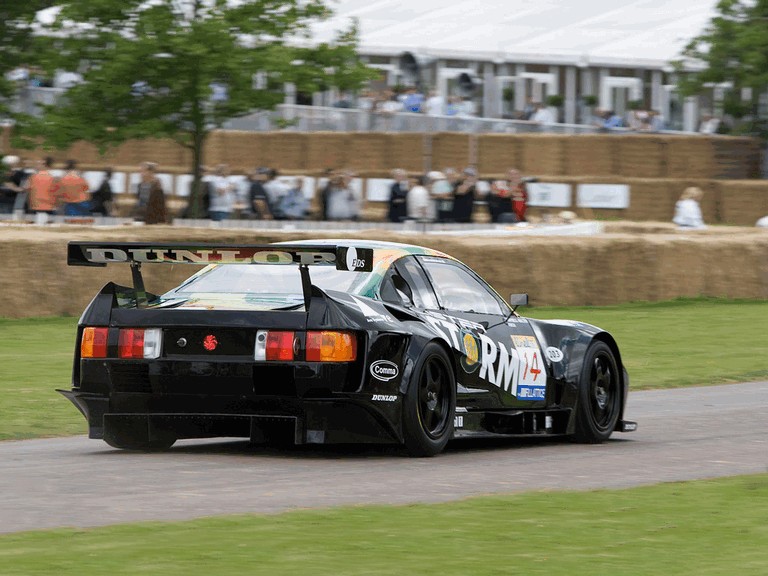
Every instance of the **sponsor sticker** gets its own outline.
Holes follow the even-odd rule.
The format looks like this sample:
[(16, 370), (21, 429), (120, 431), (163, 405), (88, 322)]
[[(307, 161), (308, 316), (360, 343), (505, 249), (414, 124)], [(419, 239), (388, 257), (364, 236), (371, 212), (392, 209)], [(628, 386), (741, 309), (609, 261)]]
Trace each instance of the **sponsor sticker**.
[(397, 396), (395, 395), (387, 395), (376, 394), (372, 395), (372, 401), (393, 402), (397, 401)]
[(371, 375), (375, 378), (381, 381), (391, 381), (399, 375), (399, 367), (394, 363), (387, 360), (379, 360), (372, 363), (369, 370)]
[(553, 362), (560, 362), (563, 360), (564, 356), (563, 352), (559, 348), (553, 347), (548, 347), (545, 352), (548, 359)]
[(468, 332), (464, 332), (462, 339), (463, 355), (461, 359), (462, 368), (469, 374), (475, 372), (479, 367), (479, 348), (477, 340), (474, 335)]

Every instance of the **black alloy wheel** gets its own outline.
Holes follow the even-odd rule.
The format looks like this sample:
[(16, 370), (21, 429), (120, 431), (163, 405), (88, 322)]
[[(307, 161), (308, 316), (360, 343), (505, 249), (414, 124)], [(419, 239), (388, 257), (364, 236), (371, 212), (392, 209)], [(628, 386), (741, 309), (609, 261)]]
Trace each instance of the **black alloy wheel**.
[(452, 436), (455, 410), (456, 387), (454, 375), (448, 355), (440, 345), (433, 342), (426, 345), (415, 368), (405, 397), (404, 416), (405, 449), (413, 456), (431, 456), (440, 453)]
[(610, 347), (602, 341), (595, 341), (590, 345), (585, 355), (580, 385), (579, 404), (577, 414), (575, 438), (578, 442), (599, 443), (608, 439), (615, 428), (619, 416), (621, 404), (621, 383), (618, 365)]

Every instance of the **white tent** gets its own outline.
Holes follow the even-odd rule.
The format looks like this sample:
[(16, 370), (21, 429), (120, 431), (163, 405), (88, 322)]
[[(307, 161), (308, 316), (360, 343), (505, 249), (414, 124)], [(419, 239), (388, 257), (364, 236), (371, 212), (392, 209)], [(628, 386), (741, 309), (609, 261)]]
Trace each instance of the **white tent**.
[(439, 58), (561, 65), (662, 68), (678, 56), (687, 42), (702, 31), (715, 12), (715, 0), (536, 0), (345, 0), (330, 3), (336, 13), (332, 19), (314, 27), (316, 41), (331, 40), (334, 31), (346, 27), (352, 17), (359, 21), (361, 33), (361, 53), (371, 55), (394, 55), (407, 51), (415, 51)]

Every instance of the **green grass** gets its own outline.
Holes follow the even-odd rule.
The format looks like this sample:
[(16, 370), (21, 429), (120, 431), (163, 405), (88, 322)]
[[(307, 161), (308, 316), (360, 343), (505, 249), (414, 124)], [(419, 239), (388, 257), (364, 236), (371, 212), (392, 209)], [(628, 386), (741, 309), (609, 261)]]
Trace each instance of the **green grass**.
[(660, 388), (748, 381), (768, 378), (768, 301), (732, 301), (709, 299), (683, 299), (661, 303), (637, 303), (605, 307), (531, 308), (520, 310), (524, 315), (543, 319), (566, 318), (594, 324), (612, 333), (618, 343), (634, 389)]
[(84, 419), (69, 401), (55, 391), (56, 388), (71, 388), (72, 361), (75, 345), (76, 318), (41, 318), (37, 319), (11, 320), (0, 319), (0, 416), (0, 439), (17, 439), (50, 435), (66, 435), (87, 432)]
[(165, 576), (290, 574), (333, 575), (519, 575), (578, 576), (612, 575), (717, 576), (736, 572), (741, 576), (764, 576), (768, 565), (768, 474), (715, 480), (668, 484), (623, 490), (586, 492), (536, 492), (506, 496), (476, 498), (444, 504), (389, 507), (352, 507), (292, 512), (274, 516), (233, 516), (172, 523), (143, 523), (91, 529), (62, 529), (0, 536), (0, 570), (3, 574), (67, 576), (157, 574)]
[[(698, 299), (658, 303), (631, 304), (596, 308), (527, 308), (522, 313), (538, 318), (568, 318), (595, 324), (613, 333), (619, 344), (634, 389), (680, 386), (744, 381), (768, 378), (768, 301), (731, 301)], [(85, 421), (75, 408), (53, 389), (69, 387), (76, 322), (76, 318), (0, 320), (0, 439), (81, 433), (86, 431)]]

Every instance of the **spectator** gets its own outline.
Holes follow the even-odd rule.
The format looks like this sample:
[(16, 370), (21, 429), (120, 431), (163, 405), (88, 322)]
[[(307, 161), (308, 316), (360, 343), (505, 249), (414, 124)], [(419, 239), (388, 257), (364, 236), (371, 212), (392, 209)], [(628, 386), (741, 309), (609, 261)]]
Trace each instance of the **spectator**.
[(113, 173), (111, 168), (107, 168), (104, 172), (102, 180), (98, 188), (93, 193), (91, 198), (92, 202), (90, 210), (92, 214), (98, 214), (104, 216), (109, 216), (111, 212), (113, 194), (110, 181)]
[(19, 195), (25, 194), (25, 188), (27, 175), (21, 166), (21, 159), (17, 156), (5, 156), (2, 161), (4, 168), (3, 174), (0, 177), (0, 213), (9, 213), (13, 212), (15, 207), (23, 206), (25, 198)]
[(458, 223), (471, 223), (476, 193), (477, 174), (474, 168), (469, 167), (464, 169), (463, 174), (463, 179), (457, 179), (454, 189), (453, 211), (452, 220)]
[(415, 113), (420, 113), (424, 104), (424, 96), (414, 87), (409, 87), (406, 91), (402, 98), (403, 111)]
[(309, 204), (303, 192), (303, 178), (296, 178), (288, 188), (288, 192), (282, 197), (280, 208), (280, 212), (283, 218), (291, 220), (303, 220), (307, 216)]
[(521, 113), (520, 119), (528, 121), (532, 119), (537, 110), (537, 104), (532, 97), (528, 96), (524, 107)]
[(138, 185), (138, 200), (135, 215), (136, 220), (141, 221), (147, 224), (159, 224), (167, 222), (167, 212), (164, 192), (160, 181), (156, 175), (157, 164), (151, 162), (142, 162), (140, 169), (140, 181)]
[(397, 169), (393, 171), (393, 177), (395, 181), (390, 188), (390, 192), (388, 218), (389, 222), (401, 222), (407, 217), (406, 202), (409, 189), (409, 181), (406, 171), (401, 169)]
[(682, 228), (702, 229), (706, 227), (704, 223), (700, 206), (700, 202), (704, 192), (699, 187), (687, 187), (676, 204), (673, 218), (673, 222)]
[(460, 113), (461, 103), (461, 99), (457, 96), (450, 96), (445, 108), (445, 115), (453, 117), (454, 116), (458, 116)]
[(543, 127), (548, 127), (556, 122), (556, 118), (553, 111), (543, 103), (536, 103), (536, 111), (530, 119), (531, 121), (536, 123)]
[(271, 171), (268, 167), (259, 167), (250, 175), (249, 196), (251, 209), (255, 218), (263, 220), (267, 220), (273, 218), (269, 197), (264, 186)]
[(77, 170), (77, 165), (75, 160), (69, 160), (65, 163), (67, 172), (61, 177), (58, 183), (59, 193), (64, 203), (64, 214), (68, 216), (84, 216), (90, 214), (90, 203), (89, 186), (87, 182)]
[(430, 95), (424, 106), (424, 112), (430, 116), (440, 116), (444, 115), (446, 102), (444, 97), (443, 97), (435, 90), (431, 90)]
[(611, 110), (599, 111), (599, 115), (596, 124), (602, 131), (608, 131), (615, 128), (619, 128), (623, 126), (623, 121), (620, 115)]
[(410, 188), (407, 195), (407, 215), (408, 219), (417, 221), (430, 222), (435, 219), (435, 203), (426, 187), (428, 183), (428, 177), (421, 176), (416, 179), (412, 180)]
[(469, 97), (463, 97), (458, 100), (458, 116), (466, 118), (475, 117), (477, 113), (477, 108), (473, 100)]
[(355, 220), (359, 217), (360, 205), (360, 200), (351, 185), (351, 174), (334, 172), (325, 190), (326, 211), (326, 216), (328, 220)]
[[(38, 171), (29, 178), (29, 188), (31, 196), (30, 201), (30, 207), (33, 212), (37, 214), (42, 214), (51, 216), (56, 214), (58, 185), (56, 178), (49, 172), (53, 162), (52, 158), (49, 156), (38, 161)], [(47, 219), (46, 216), (42, 216), (40, 222), (44, 223)]]
[(216, 221), (222, 221), (230, 218), (233, 210), (236, 199), (236, 189), (229, 177), (229, 169), (226, 164), (222, 164), (217, 167), (215, 174), (211, 180), (211, 186), (209, 212), (211, 220)]
[(266, 190), (273, 218), (281, 218), (280, 207), (283, 198), (288, 192), (288, 186), (280, 180), (278, 179), (279, 173), (276, 169), (270, 168), (267, 174), (267, 178), (263, 185), (265, 190)]
[(510, 223), (526, 221), (527, 199), (527, 192), (519, 171), (510, 168), (507, 173), (507, 178), (503, 180), (497, 180), (492, 183), (488, 198), (488, 207), (492, 222), (503, 222)]
[(437, 220), (444, 223), (452, 221), (453, 213), (453, 187), (443, 172), (436, 171), (432, 171), (427, 174), (429, 190), (432, 197), (435, 202), (437, 211)]

